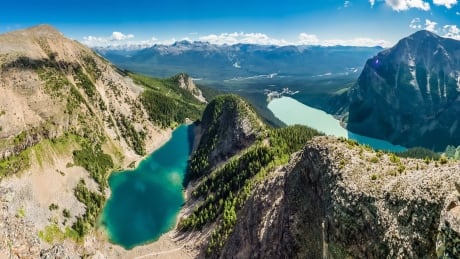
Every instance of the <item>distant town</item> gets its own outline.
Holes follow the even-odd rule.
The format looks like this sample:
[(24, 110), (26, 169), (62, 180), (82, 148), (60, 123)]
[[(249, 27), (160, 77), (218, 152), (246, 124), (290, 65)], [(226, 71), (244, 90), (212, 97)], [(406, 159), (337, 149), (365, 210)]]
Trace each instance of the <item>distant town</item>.
[(299, 93), (299, 91), (292, 91), (288, 88), (282, 88), (284, 89), (280, 92), (275, 90), (275, 91), (267, 89), (264, 89), (264, 93), (267, 97), (267, 101), (269, 102), (274, 99), (283, 97), (284, 96), (291, 96), (295, 94)]

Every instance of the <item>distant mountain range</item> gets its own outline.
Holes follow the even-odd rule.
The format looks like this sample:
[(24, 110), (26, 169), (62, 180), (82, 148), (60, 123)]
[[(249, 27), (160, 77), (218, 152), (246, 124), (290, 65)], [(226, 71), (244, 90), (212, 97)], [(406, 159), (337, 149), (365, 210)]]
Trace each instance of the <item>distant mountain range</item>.
[(440, 150), (449, 144), (460, 145), (460, 100), (459, 96), (460, 88), (460, 41), (441, 37), (428, 31), (419, 31), (399, 41), (393, 48), (382, 51), (367, 61), (363, 70), (357, 82), (348, 92), (349, 104), (348, 129), (354, 132), (389, 140), (395, 143), (410, 146), (423, 146)]
[(103, 47), (95, 48), (96, 51), (121, 68), (156, 76), (169, 76), (181, 72), (185, 72), (196, 78), (207, 81), (224, 83), (230, 81), (238, 81), (271, 77), (315, 77), (341, 75), (341, 76), (352, 75), (356, 76), (365, 60), (383, 49), (379, 47), (360, 47), (338, 46), (327, 47), (319, 46), (282, 46), (249, 44), (219, 45), (202, 42), (179, 41), (171, 45), (155, 45), (149, 48), (117, 48)]

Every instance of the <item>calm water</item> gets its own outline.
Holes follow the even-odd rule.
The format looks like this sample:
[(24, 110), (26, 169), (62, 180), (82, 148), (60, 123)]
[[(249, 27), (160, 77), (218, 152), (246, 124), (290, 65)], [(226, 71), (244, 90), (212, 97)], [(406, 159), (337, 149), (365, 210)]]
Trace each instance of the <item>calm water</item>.
[(268, 105), (268, 109), (272, 111), (276, 117), (286, 124), (289, 125), (299, 124), (309, 126), (325, 133), (325, 134), (340, 137), (344, 137), (355, 140), (362, 144), (366, 144), (376, 149), (392, 151), (403, 151), (407, 149), (403, 146), (395, 145), (387, 141), (364, 136), (350, 132), (343, 128), (337, 119), (321, 110), (310, 107), (290, 97), (282, 97), (271, 101)]
[(109, 185), (111, 189), (111, 196), (107, 202), (102, 215), (102, 223), (105, 227), (111, 241), (128, 249), (141, 244), (158, 239), (160, 235), (166, 232), (174, 226), (177, 214), (184, 202), (183, 193), (183, 182), (189, 157), (193, 142), (193, 126), (182, 125), (173, 132), (172, 137), (166, 144), (142, 161), (136, 169), (113, 174), (109, 179)]

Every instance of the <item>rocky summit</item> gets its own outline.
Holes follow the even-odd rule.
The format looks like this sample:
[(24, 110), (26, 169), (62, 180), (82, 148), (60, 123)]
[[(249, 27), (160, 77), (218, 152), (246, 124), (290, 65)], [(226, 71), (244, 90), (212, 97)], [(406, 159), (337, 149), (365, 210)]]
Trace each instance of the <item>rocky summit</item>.
[(459, 97), (460, 81), (460, 41), (441, 37), (429, 31), (419, 31), (401, 40), (393, 47), (383, 51), (367, 61), (363, 70), (357, 82), (349, 91), (347, 127), (350, 131), (357, 133), (388, 140), (394, 143), (406, 146), (422, 146), (442, 151), (447, 145), (460, 145), (460, 129), (457, 115), (460, 111), (460, 101)]

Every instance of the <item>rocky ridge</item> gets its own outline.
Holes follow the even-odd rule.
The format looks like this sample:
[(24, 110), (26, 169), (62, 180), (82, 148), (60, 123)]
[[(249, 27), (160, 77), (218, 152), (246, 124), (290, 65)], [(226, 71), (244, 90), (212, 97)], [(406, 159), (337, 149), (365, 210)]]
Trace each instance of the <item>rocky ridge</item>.
[(257, 138), (263, 135), (265, 126), (250, 105), (239, 97), (235, 95), (224, 95), (218, 97), (210, 102), (207, 106), (203, 114), (202, 119), (199, 125), (200, 129), (198, 135), (202, 136), (199, 140), (196, 151), (193, 153), (190, 167), (191, 169), (191, 178), (195, 177), (205, 175), (214, 169), (219, 163), (224, 162), (242, 150), (250, 146), (255, 142)]
[(459, 230), (458, 198), (459, 193), (453, 184), (460, 181), (460, 164), (452, 162), (442, 164), (435, 162), (426, 163), (422, 160), (397, 158), (395, 156), (372, 151), (347, 141), (341, 141), (328, 137), (319, 137), (310, 142), (303, 150), (292, 157), (290, 164), (270, 176), (259, 185), (238, 215), (238, 219), (233, 233), (222, 250), (221, 257), (245, 258), (250, 255), (255, 258), (282, 257), (297, 258), (431, 258), (441, 257), (450, 258), (459, 256), (458, 244)]

